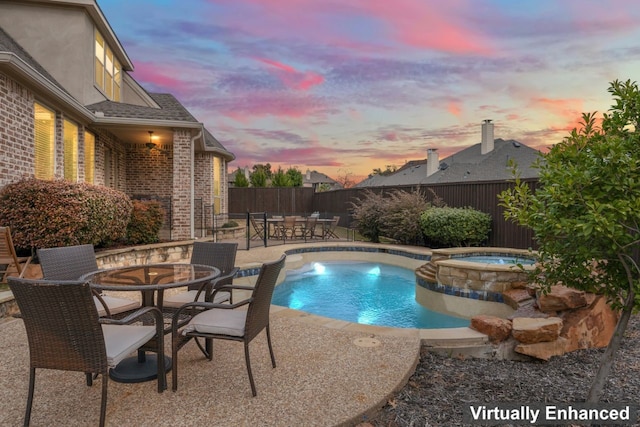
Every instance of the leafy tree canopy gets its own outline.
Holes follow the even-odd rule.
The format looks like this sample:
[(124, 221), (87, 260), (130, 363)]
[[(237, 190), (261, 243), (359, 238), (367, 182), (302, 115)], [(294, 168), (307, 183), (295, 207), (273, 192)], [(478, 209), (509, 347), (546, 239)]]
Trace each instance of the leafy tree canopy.
[(605, 295), (614, 308), (622, 308), (621, 317), (598, 374), (589, 393), (588, 401), (597, 401), (602, 393), (605, 379), (632, 311), (640, 308), (640, 156), (640, 92), (636, 82), (616, 80), (610, 84), (609, 90), (614, 100), (614, 105), (603, 117), (600, 128), (594, 113), (585, 113), (582, 117), (581, 129), (575, 129), (560, 143), (542, 156), (545, 162), (538, 162), (540, 188), (533, 193), (529, 186), (517, 179), (514, 189), (500, 194), (501, 204), (506, 208), (505, 217), (533, 229), (539, 248), (540, 264), (536, 271), (536, 279), (547, 288), (560, 282), (576, 288)]
[(249, 181), (246, 176), (243, 170), (239, 167), (238, 167), (235, 173), (234, 178), (234, 186), (237, 187), (248, 187), (249, 185)]

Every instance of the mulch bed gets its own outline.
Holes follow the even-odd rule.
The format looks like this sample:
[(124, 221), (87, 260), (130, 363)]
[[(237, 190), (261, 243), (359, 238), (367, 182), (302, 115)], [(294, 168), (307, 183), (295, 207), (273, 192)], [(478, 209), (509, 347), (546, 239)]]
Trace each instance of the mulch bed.
[[(554, 358), (547, 362), (525, 362), (471, 359), (462, 360), (434, 354), (423, 349), (418, 367), (406, 386), (392, 397), (376, 416), (367, 422), (375, 427), (432, 426), (463, 426), (463, 410), (463, 405), (473, 403), (528, 403), (567, 404), (584, 402), (605, 349), (580, 350)], [(631, 318), (621, 346), (615, 357), (615, 363), (608, 380), (601, 402), (636, 404), (640, 403), (640, 314)], [(640, 426), (640, 422), (633, 425)]]

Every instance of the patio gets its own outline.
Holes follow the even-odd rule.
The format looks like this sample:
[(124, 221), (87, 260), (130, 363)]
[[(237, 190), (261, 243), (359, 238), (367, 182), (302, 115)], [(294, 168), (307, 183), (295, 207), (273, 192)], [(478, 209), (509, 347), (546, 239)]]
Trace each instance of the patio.
[[(205, 360), (193, 342), (181, 351), (180, 388), (174, 393), (169, 389), (161, 394), (157, 393), (155, 382), (125, 384), (109, 381), (109, 394), (107, 408), (107, 425), (134, 425), (147, 426), (208, 424), (213, 425), (353, 425), (365, 420), (379, 409), (393, 392), (403, 386), (414, 371), (420, 351), (420, 336), (416, 330), (400, 330), (362, 325), (322, 318), (272, 305), (272, 334), (277, 368), (271, 369), (265, 335), (260, 335), (251, 345), (252, 362), (258, 395), (252, 398), (244, 363), (242, 344), (217, 340), (214, 345), (214, 361)], [(100, 386), (87, 387), (82, 373), (40, 370), (37, 378), (31, 426), (63, 425), (68, 426), (97, 425), (99, 415)], [(0, 396), (5, 409), (0, 416), (0, 425), (17, 426), (22, 424), (26, 400), (28, 377), (28, 346), (22, 320), (8, 318), (0, 323)], [(283, 249), (279, 247), (238, 251), (237, 265), (245, 265), (273, 259)], [(165, 346), (169, 354), (169, 339)]]

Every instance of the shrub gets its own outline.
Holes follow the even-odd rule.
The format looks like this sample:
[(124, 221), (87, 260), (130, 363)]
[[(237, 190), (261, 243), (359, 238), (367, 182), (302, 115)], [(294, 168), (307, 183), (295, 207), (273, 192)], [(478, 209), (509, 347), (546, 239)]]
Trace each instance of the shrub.
[(478, 245), (487, 240), (490, 231), (491, 223), (491, 215), (469, 208), (463, 208), (435, 207), (427, 210), (421, 214), (420, 220), (422, 230), (425, 236), (431, 244), (443, 247), (471, 246)]
[(375, 243), (379, 243), (381, 225), (381, 221), (384, 211), (384, 197), (380, 194), (368, 189), (364, 191), (364, 199), (356, 198), (354, 202), (351, 202), (351, 207), (352, 215), (355, 221), (355, 227), (362, 236), (369, 239)]
[(239, 226), (239, 225), (236, 221), (232, 220), (230, 220), (222, 225), (221, 228), (234, 228)]
[(145, 244), (154, 243), (159, 241), (159, 232), (162, 226), (164, 219), (164, 211), (158, 201), (144, 201), (134, 200), (132, 213), (127, 228), (126, 239), (128, 244)]
[(84, 244), (105, 245), (123, 238), (126, 234), (126, 228), (132, 209), (131, 201), (124, 193), (108, 188), (82, 183), (72, 183), (62, 180), (48, 181), (31, 178), (7, 185), (0, 190), (0, 224), (11, 226), (14, 243), (18, 248), (27, 249)]
[(410, 192), (395, 190), (385, 199), (384, 206), (384, 212), (380, 221), (380, 232), (385, 236), (394, 239), (403, 244), (418, 244), (422, 242), (422, 233), (420, 221), (420, 216), (430, 205), (426, 198), (417, 190)]

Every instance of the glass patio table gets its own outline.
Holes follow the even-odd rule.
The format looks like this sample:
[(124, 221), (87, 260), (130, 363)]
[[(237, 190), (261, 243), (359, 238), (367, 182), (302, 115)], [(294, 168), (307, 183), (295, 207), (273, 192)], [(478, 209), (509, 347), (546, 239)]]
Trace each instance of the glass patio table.
[[(202, 284), (211, 281), (220, 275), (220, 271), (217, 267), (203, 265), (182, 263), (174, 263), (172, 264), (153, 264), (118, 267), (101, 270), (84, 275), (81, 279), (89, 282), (91, 287), (101, 291), (105, 290), (116, 291), (137, 291), (141, 292), (143, 306), (157, 306), (170, 321), (175, 311), (163, 311), (163, 296), (166, 289)], [(129, 357), (110, 370), (110, 377), (115, 381), (129, 383), (141, 382), (153, 380), (157, 377), (157, 358), (155, 354), (148, 355), (141, 349), (136, 356)], [(167, 371), (171, 370), (171, 357), (164, 356)], [(165, 333), (171, 330), (165, 327)]]

